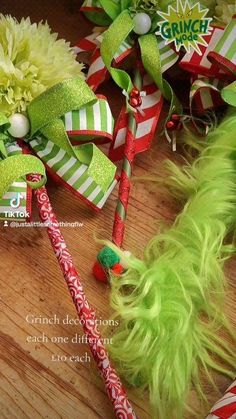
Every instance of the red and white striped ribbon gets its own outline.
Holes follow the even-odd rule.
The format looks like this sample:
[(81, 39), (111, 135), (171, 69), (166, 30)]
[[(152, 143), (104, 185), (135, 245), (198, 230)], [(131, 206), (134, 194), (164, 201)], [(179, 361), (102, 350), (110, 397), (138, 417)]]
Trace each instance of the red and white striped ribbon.
[(227, 390), (224, 396), (215, 404), (210, 413), (207, 417), (206, 419), (236, 419), (236, 381), (234, 381), (234, 382)]
[(199, 54), (193, 50), (189, 53), (186, 53), (183, 58), (179, 64), (181, 68), (185, 70), (195, 74), (199, 74), (203, 75), (207, 77), (214, 77), (221, 78), (225, 76), (225, 73), (216, 64), (211, 62), (208, 58), (208, 54), (214, 49), (218, 42), (221, 38), (223, 33), (224, 33), (224, 29), (217, 27), (213, 27), (211, 35), (206, 36), (205, 39), (207, 46), (200, 46), (201, 51), (203, 55), (199, 55)]
[[(108, 71), (105, 65), (101, 56), (100, 49), (102, 38), (102, 33), (96, 30), (93, 34), (83, 39), (78, 42), (74, 49), (77, 54), (84, 52), (92, 52), (91, 60), (90, 65), (87, 76), (87, 82), (90, 87), (95, 91), (96, 91), (98, 87), (109, 75)], [(133, 46), (126, 40), (121, 45), (115, 55), (114, 58), (115, 63), (117, 64), (121, 62), (132, 52)]]
[(98, 34), (97, 32), (93, 32), (93, 33), (86, 37), (78, 41), (74, 48), (73, 48), (76, 54), (78, 54), (84, 52), (93, 52), (95, 49), (99, 44), (98, 40), (97, 39)]
[(100, 49), (100, 47), (97, 47), (92, 55), (91, 60), (91, 62), (87, 76), (87, 82), (90, 87), (95, 91), (96, 91), (98, 87), (105, 79), (108, 74), (108, 71), (105, 65), (101, 56)]
[[(135, 142), (135, 154), (147, 150), (150, 146), (160, 115), (163, 103), (163, 98), (160, 91), (149, 76), (145, 74), (143, 82), (143, 90), (147, 95), (142, 97), (142, 104), (140, 108), (140, 112), (137, 112), (136, 119), (138, 124)], [(124, 106), (121, 112), (116, 125), (113, 142), (111, 143), (111, 147), (109, 153), (110, 160), (117, 161), (123, 158), (124, 146), (126, 137), (128, 122), (128, 114), (126, 111), (126, 107)]]
[(221, 89), (225, 86), (225, 82), (216, 78), (212, 79), (200, 76), (196, 76), (191, 78), (190, 101), (190, 106), (192, 110), (198, 113), (203, 113), (208, 110), (215, 109), (224, 104), (224, 102), (220, 94)]
[[(91, 88), (95, 91), (98, 87), (106, 78), (109, 74), (101, 56), (100, 50), (100, 46), (98, 46), (95, 50), (92, 56), (90, 66), (87, 77), (87, 82)], [(132, 46), (125, 42), (124, 44), (120, 46), (119, 50), (116, 54), (114, 58), (115, 63), (117, 64), (123, 61), (132, 51)]]

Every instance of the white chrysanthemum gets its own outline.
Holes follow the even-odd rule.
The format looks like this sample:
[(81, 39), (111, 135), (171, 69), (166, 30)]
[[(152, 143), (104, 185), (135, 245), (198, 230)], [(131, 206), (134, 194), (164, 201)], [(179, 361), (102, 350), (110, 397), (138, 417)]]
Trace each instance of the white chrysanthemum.
[(27, 106), (34, 98), (53, 85), (68, 78), (79, 76), (83, 77), (81, 64), (77, 63), (75, 54), (69, 44), (63, 40), (57, 40), (57, 34), (52, 34), (48, 24), (32, 24), (29, 18), (23, 19), (19, 22), (10, 16), (6, 16), (0, 15), (0, 111), (9, 116), (17, 112), (24, 112)]

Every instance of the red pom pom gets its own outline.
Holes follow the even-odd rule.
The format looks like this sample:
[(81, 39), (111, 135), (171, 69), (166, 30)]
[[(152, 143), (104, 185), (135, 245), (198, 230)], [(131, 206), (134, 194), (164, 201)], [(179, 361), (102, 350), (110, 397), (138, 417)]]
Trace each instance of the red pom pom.
[(102, 265), (97, 261), (96, 261), (93, 266), (93, 274), (96, 280), (97, 280), (104, 283), (108, 283), (108, 276)]
[(111, 270), (112, 270), (113, 273), (117, 275), (121, 275), (124, 271), (124, 269), (120, 263), (118, 263), (114, 265)]

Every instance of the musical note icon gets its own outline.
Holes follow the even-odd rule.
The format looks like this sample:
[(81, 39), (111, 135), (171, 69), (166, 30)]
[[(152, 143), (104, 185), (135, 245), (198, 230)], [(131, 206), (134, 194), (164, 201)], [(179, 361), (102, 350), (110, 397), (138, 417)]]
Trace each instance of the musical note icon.
[(19, 208), (21, 204), (21, 200), (25, 197), (20, 193), (19, 194), (18, 192), (16, 197), (11, 199), (10, 204), (12, 208)]

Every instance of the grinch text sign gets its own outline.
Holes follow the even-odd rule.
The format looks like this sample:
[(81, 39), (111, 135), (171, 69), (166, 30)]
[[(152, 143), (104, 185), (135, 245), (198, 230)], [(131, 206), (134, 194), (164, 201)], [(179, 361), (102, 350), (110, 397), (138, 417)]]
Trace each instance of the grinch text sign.
[(207, 44), (204, 37), (209, 34), (212, 29), (210, 25), (212, 19), (207, 17), (208, 9), (201, 9), (200, 3), (190, 6), (187, 0), (184, 4), (179, 0), (177, 2), (177, 9), (175, 9), (171, 6), (168, 7), (168, 13), (158, 12), (164, 21), (159, 21), (159, 29), (158, 33), (166, 42), (166, 44), (175, 43), (176, 50), (179, 51), (181, 47), (185, 48), (187, 52), (190, 52), (191, 47), (198, 53), (201, 55), (200, 45), (206, 46)]

